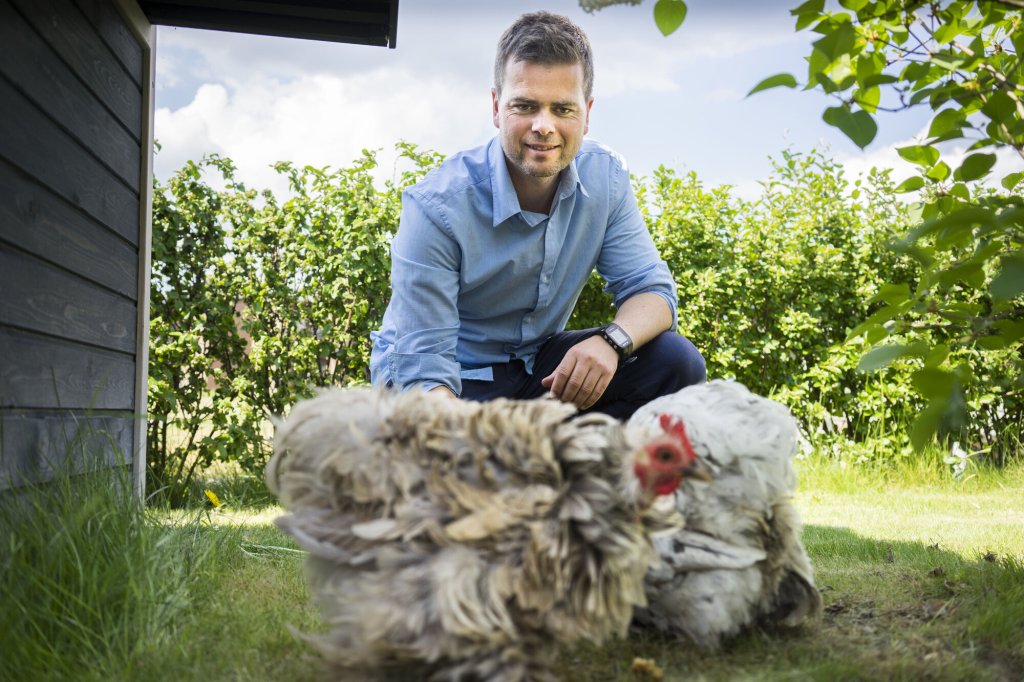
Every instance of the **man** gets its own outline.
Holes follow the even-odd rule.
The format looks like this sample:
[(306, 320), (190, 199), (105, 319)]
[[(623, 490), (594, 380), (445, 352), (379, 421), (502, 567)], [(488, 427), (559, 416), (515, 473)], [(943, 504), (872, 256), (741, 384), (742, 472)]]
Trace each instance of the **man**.
[[(704, 359), (689, 341), (677, 334), (675, 281), (658, 255), (638, 208), (624, 162), (608, 149), (585, 139), (592, 105), (593, 65), (589, 42), (583, 31), (562, 16), (538, 12), (521, 16), (499, 39), (491, 113), (500, 134), (485, 146), (456, 154), (404, 194), (400, 227), (392, 245), (392, 297), (380, 331), (372, 334), (371, 372), (373, 384), (444, 392), (448, 396), (487, 401), (496, 397), (535, 398), (549, 391), (558, 399), (624, 419), (649, 400), (705, 379)], [(596, 266), (617, 306), (613, 322), (599, 329), (563, 332), (583, 285)]]

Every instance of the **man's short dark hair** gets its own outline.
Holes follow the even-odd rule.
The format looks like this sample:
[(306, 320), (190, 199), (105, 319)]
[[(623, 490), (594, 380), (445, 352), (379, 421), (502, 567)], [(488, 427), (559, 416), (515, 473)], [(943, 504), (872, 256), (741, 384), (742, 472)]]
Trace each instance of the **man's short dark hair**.
[(586, 101), (592, 96), (594, 72), (591, 48), (587, 36), (579, 27), (563, 16), (543, 11), (521, 15), (503, 34), (498, 43), (494, 69), (495, 88), (500, 95), (506, 66), (510, 60), (535, 63), (546, 66), (581, 64), (584, 77), (583, 88)]

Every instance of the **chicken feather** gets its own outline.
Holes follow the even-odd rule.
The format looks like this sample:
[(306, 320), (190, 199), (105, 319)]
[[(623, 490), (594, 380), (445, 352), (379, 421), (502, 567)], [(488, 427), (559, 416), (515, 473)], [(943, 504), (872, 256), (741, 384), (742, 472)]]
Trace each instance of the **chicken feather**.
[(801, 524), (791, 498), (797, 482), (793, 465), (798, 433), (796, 422), (783, 405), (750, 392), (738, 382), (718, 380), (686, 388), (641, 407), (630, 420), (633, 425), (653, 424), (666, 413), (682, 420), (698, 458), (713, 472), (709, 481), (684, 481), (674, 495), (675, 505), (686, 521), (682, 529), (654, 539), (661, 561), (646, 577), (647, 607), (637, 609), (636, 624), (687, 638), (710, 649), (755, 622), (764, 621), (795, 627), (821, 614), (821, 597), (814, 584), (812, 566), (800, 538)]
[(323, 611), (327, 632), (306, 636), (347, 679), (400, 679), (518, 681), (544, 679), (556, 646), (583, 639), (598, 642), (627, 632), (634, 608), (645, 603), (644, 574), (656, 559), (650, 532), (678, 528), (679, 516), (671, 505), (651, 505), (654, 495), (641, 487), (634, 472), (634, 454), (653, 438), (667, 438), (659, 427), (628, 426), (602, 415), (575, 416), (574, 407), (553, 400), (473, 402), (446, 399), (426, 393), (353, 388), (332, 390), (297, 405), (277, 431), (274, 454), (267, 467), (267, 483), (288, 512), (276, 522), (308, 551), (307, 572), (312, 593)]

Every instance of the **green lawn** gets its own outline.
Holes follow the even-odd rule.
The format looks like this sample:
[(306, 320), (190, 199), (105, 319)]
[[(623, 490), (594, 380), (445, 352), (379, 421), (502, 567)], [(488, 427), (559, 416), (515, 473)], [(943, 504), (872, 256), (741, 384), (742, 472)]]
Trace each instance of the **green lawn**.
[[(668, 680), (820, 680), (847, 679), (1021, 680), (1024, 675), (1024, 467), (1018, 465), (1002, 472), (982, 471), (962, 484), (934, 469), (899, 473), (844, 469), (835, 464), (802, 462), (798, 504), (806, 522), (805, 538), (824, 597), (825, 613), (820, 621), (797, 632), (750, 631), (715, 653), (701, 652), (685, 642), (642, 637), (565, 652), (558, 671), (566, 680), (642, 680), (629, 669), (636, 656), (654, 660)], [(211, 484), (226, 506), (210, 511), (147, 512), (140, 521), (122, 520), (100, 535), (80, 511), (82, 500), (47, 501), (47, 505), (78, 520), (17, 529), (8, 510), (3, 589), (0, 629), (6, 657), (0, 679), (193, 680), (315, 680), (318, 676), (315, 656), (289, 629), (316, 630), (318, 614), (308, 603), (301, 571), (301, 554), (270, 523), (279, 510), (229, 480)], [(102, 562), (93, 561), (99, 543), (125, 545)], [(28, 533), (47, 535), (33, 544), (13, 539)], [(135, 584), (132, 590), (116, 590), (119, 581)], [(103, 563), (90, 572), (82, 567)]]

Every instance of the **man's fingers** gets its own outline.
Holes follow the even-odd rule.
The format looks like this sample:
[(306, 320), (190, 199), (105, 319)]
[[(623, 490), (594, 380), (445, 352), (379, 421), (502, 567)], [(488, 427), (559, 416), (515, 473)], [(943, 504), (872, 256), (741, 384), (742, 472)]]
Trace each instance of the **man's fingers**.
[(577, 364), (570, 375), (565, 378), (564, 385), (558, 397), (565, 402), (570, 402), (575, 404), (580, 391), (582, 381), (579, 377), (581, 370), (580, 366)]
[(587, 409), (593, 406), (600, 398), (607, 384), (604, 375), (598, 368), (594, 368), (587, 377), (587, 381), (579, 394), (579, 399), (575, 404), (581, 409)]
[(593, 385), (596, 383), (591, 376), (595, 373), (584, 366), (577, 364), (573, 374), (567, 381), (565, 390), (562, 398), (564, 401), (571, 402), (579, 408), (583, 407), (585, 402), (588, 400), (593, 389)]
[(612, 353), (611, 348), (602, 340), (595, 337), (598, 346), (589, 338), (570, 349), (556, 369), (548, 376), (541, 380), (542, 386), (548, 388), (555, 397), (565, 402), (570, 402), (580, 409), (586, 409), (592, 406), (600, 399), (615, 373), (615, 365), (608, 366), (608, 360), (602, 353)]
[(564, 396), (565, 388), (576, 364), (574, 360), (567, 355), (550, 376), (542, 380), (542, 384), (550, 379), (550, 383), (549, 388), (556, 398), (567, 401), (569, 399)]
[(594, 406), (601, 398), (610, 383), (611, 375), (602, 375), (591, 393), (590, 397), (586, 404), (582, 406), (582, 409), (587, 409)]

